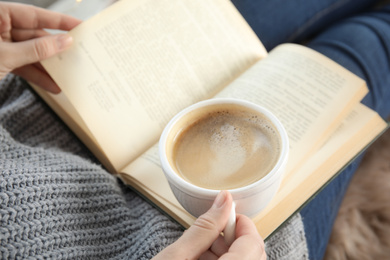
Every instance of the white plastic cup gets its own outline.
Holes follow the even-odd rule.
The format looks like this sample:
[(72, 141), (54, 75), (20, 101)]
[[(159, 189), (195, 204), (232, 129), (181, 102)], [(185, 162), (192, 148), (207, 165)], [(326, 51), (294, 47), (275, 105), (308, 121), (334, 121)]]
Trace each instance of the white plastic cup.
[(186, 108), (173, 117), (164, 129), (159, 142), (159, 152), (162, 168), (172, 190), (179, 203), (193, 216), (198, 217), (204, 213), (211, 207), (214, 200), (220, 191), (197, 186), (185, 180), (178, 175), (170, 164), (166, 153), (168, 142), (168, 138), (172, 131), (176, 131), (175, 125), (191, 111), (207, 106), (218, 104), (234, 104), (244, 106), (256, 111), (266, 116), (275, 126), (280, 136), (281, 144), (280, 155), (276, 163), (270, 172), (258, 181), (245, 186), (229, 190), (232, 195), (236, 208), (236, 212), (242, 214), (252, 217), (258, 214), (272, 199), (276, 193), (280, 185), (284, 173), (288, 158), (289, 148), (289, 141), (286, 131), (280, 121), (268, 110), (258, 105), (244, 100), (228, 98), (216, 98), (199, 102)]

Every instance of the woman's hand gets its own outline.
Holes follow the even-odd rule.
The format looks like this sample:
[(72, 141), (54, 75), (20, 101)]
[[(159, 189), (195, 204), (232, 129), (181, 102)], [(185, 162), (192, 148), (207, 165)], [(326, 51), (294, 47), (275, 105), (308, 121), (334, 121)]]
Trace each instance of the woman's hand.
[(230, 193), (222, 190), (215, 200), (211, 208), (206, 213), (199, 217), (191, 227), (185, 231), (182, 237), (159, 253), (154, 259), (238, 259), (242, 260), (249, 259), (266, 259), (266, 255), (264, 247), (264, 243), (251, 219), (243, 215), (237, 214), (236, 225), (236, 236), (235, 240), (230, 247), (226, 245), (223, 238), (220, 234), (225, 227), (227, 223), (232, 205), (232, 198)]
[(70, 46), (72, 42), (72, 38), (65, 34), (51, 35), (43, 29), (55, 29), (67, 31), (78, 25), (81, 21), (75, 18), (33, 6), (20, 4), (0, 2), (0, 80), (8, 73), (12, 72), (32, 82), (53, 93), (59, 93), (61, 90), (38, 62), (59, 53)]

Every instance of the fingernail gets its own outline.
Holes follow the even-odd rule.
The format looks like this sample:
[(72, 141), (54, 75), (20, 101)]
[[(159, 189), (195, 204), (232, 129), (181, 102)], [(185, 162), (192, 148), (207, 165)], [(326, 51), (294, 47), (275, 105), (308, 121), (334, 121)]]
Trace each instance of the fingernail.
[(57, 36), (57, 44), (59, 49), (62, 50), (67, 48), (72, 44), (73, 40), (73, 39), (70, 35), (64, 34)]
[(222, 207), (224, 204), (226, 200), (227, 196), (226, 191), (220, 191), (216, 198), (215, 199), (213, 205), (213, 207), (218, 208)]

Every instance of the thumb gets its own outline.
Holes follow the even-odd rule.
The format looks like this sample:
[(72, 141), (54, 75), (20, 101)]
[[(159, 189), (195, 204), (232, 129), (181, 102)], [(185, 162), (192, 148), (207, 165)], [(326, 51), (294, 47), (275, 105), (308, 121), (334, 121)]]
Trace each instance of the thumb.
[(225, 227), (227, 223), (232, 205), (232, 198), (231, 194), (227, 191), (221, 191), (216, 198), (212, 206), (205, 214), (201, 215), (189, 229), (184, 232), (183, 236), (177, 241), (181, 245), (178, 247), (182, 249), (186, 252), (191, 255), (190, 259), (198, 259), (200, 255), (209, 249), (213, 243), (218, 237), (222, 231)]
[(21, 67), (28, 64), (35, 63), (50, 57), (61, 52), (69, 47), (73, 41), (71, 36), (66, 34), (59, 34), (57, 35), (53, 35), (36, 38), (22, 42), (18, 42), (8, 43), (8, 54), (9, 59), (7, 63), (10, 70)]

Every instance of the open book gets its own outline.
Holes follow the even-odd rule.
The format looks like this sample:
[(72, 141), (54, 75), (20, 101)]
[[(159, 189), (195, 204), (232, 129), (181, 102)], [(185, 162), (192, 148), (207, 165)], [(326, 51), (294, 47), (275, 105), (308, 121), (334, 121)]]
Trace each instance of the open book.
[(268, 53), (259, 40), (229, 0), (200, 1), (184, 0), (121, 0), (83, 23), (69, 33), (74, 37), (74, 45), (62, 54), (44, 61), (43, 65), (63, 91), (58, 95), (52, 95), (35, 86), (33, 87), (89, 148), (106, 168), (187, 228), (195, 219), (181, 207), (172, 193), (161, 169), (157, 151), (157, 142), (164, 127), (171, 118), (182, 109), (198, 101), (216, 97), (232, 97), (248, 100), (266, 107), (279, 117), (288, 132), (291, 150), (287, 170), (279, 191), (268, 207), (253, 218), (261, 235), (266, 238), (295, 212), (388, 126), (377, 114), (359, 103), (368, 91), (365, 82), (326, 57), (305, 47), (293, 44), (283, 44)]

